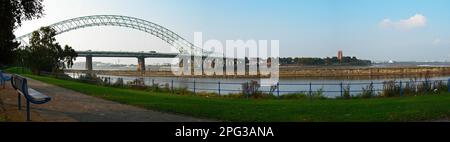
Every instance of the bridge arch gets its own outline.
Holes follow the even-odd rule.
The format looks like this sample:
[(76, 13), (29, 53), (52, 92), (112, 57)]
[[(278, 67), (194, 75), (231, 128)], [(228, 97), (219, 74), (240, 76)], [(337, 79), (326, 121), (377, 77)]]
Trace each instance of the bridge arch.
[[(127, 16), (113, 15), (94, 15), (90, 16), (80, 17), (62, 21), (49, 26), (55, 30), (57, 35), (74, 30), (90, 27), (107, 26), (113, 26), (129, 28), (145, 32), (150, 34), (164, 41), (170, 45), (174, 47), (181, 53), (186, 54), (203, 55), (207, 55), (208, 53), (197, 47), (174, 32), (158, 24), (141, 19)], [(29, 39), (31, 38), (32, 32), (14, 39), (17, 41), (21, 42), (22, 45), (28, 45)]]

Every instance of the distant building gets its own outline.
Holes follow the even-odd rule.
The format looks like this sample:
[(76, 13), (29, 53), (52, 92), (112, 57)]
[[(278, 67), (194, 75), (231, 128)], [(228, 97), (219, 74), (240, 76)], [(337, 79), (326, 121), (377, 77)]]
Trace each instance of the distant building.
[(340, 63), (342, 63), (343, 59), (343, 51), (341, 50), (338, 51), (338, 56), (337, 57)]

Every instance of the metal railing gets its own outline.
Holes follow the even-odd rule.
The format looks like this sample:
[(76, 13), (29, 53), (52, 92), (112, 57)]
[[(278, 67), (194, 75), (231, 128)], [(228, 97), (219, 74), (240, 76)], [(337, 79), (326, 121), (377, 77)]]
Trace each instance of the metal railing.
[[(312, 83), (314, 82), (306, 83), (278, 83), (274, 85), (275, 89), (269, 91), (267, 90), (259, 90), (260, 92), (272, 94), (277, 96), (281, 96), (283, 94), (304, 94), (310, 96), (317, 92), (338, 94), (338, 96), (343, 97), (346, 91), (351, 95), (356, 93), (371, 92), (375, 95), (377, 95), (377, 92), (381, 92), (386, 91), (386, 84), (390, 81), (384, 81), (382, 82), (377, 82), (355, 83), (343, 83), (345, 82), (337, 83)], [(400, 96), (404, 96), (405, 92), (406, 85), (409, 85), (410, 88), (412, 83), (417, 90), (421, 85), (423, 85), (425, 93), (431, 93), (433, 90), (438, 88), (438, 83), (445, 83), (447, 87), (446, 91), (450, 92), (450, 79), (447, 80), (434, 80), (412, 81), (391, 81), (394, 86), (398, 88), (398, 92), (397, 92)], [(222, 85), (231, 85), (240, 86), (244, 84), (251, 84), (248, 82), (243, 83), (217, 82), (199, 82), (194, 80), (189, 82), (184, 82), (182, 83), (192, 84), (193, 87), (187, 88), (188, 89), (193, 90), (194, 94), (198, 91), (213, 91), (218, 93), (218, 95), (222, 95), (222, 92), (242, 92), (244, 89), (224, 89)], [(317, 88), (318, 85), (322, 89), (326, 86), (337, 86), (338, 90), (314, 90), (313, 88)], [(290, 86), (302, 88), (307, 88), (306, 90), (302, 90), (298, 89), (297, 90), (289, 89), (283, 90), (281, 86)], [(204, 85), (205, 84), (212, 85), (216, 85), (216, 88), (202, 88), (196, 86), (200, 85)], [(355, 86), (362, 87), (359, 89), (355, 89), (351, 86)], [(173, 80), (171, 80), (171, 85), (172, 89), (174, 87)], [(367, 87), (367, 90), (364, 90), (363, 87)], [(152, 82), (156, 82), (153, 79)], [(438, 91), (443, 91), (442, 89)], [(380, 87), (373, 87), (378, 86)]]
[[(262, 89), (258, 91), (260, 92), (280, 96), (284, 94), (303, 94), (311, 96), (315, 93), (319, 92), (327, 94), (334, 94), (334, 96), (338, 96), (343, 97), (345, 93), (349, 93), (351, 95), (359, 93), (367, 92), (371, 92), (375, 95), (380, 92), (386, 91), (387, 83), (392, 83), (391, 85), (398, 88), (398, 92), (397, 92), (400, 96), (404, 95), (407, 88), (411, 89), (411, 86), (416, 89), (423, 87), (424, 93), (429, 93), (438, 88), (438, 87), (442, 87), (442, 84), (446, 84), (449, 93), (450, 91), (450, 79), (448, 80), (433, 80), (399, 81), (394, 81), (362, 82), (352, 83), (350, 82), (346, 83), (342, 82), (338, 83), (315, 83), (311, 82), (307, 83), (278, 83), (274, 86), (266, 87), (271, 89)], [(200, 81), (193, 79), (189, 81), (163, 80), (151, 79), (150, 85), (169, 84), (165, 86), (169, 86), (171, 90), (179, 89), (184, 87), (176, 87), (175, 83), (182, 84), (186, 85), (185, 89), (189, 89), (195, 94), (202, 92), (215, 92), (220, 96), (226, 94), (226, 92), (238, 92), (240, 93), (244, 91), (243, 85), (245, 84), (249, 85), (251, 81), (243, 82), (225, 82), (219, 81), (215, 82), (209, 81)], [(335, 89), (323, 90), (327, 86), (329, 88), (337, 88)], [(320, 88), (319, 90), (315, 90), (312, 88)], [(293, 88), (304, 88), (302, 89), (291, 89)], [(228, 89), (230, 88), (240, 88), (238, 89)], [(283, 88), (292, 88), (290, 89), (281, 89)], [(366, 90), (362, 89), (366, 87)], [(328, 86), (335, 86), (331, 87)]]
[[(396, 92), (399, 96), (403, 96), (407, 93), (405, 89), (415, 89), (414, 91), (418, 93), (418, 89), (422, 87), (422, 93), (428, 94), (432, 92), (436, 89), (441, 89), (445, 83), (447, 90), (437, 90), (440, 91), (446, 91), (450, 92), (450, 79), (446, 80), (435, 79), (437, 80), (424, 79), (426, 80), (411, 80), (407, 81), (403, 80), (395, 81), (382, 81), (360, 82), (340, 82), (316, 83), (312, 82), (304, 83), (278, 83), (266, 88), (271, 88), (269, 89), (263, 89), (257, 90), (260, 92), (274, 95), (278, 97), (287, 94), (304, 94), (310, 96), (318, 92), (337, 97), (343, 97), (346, 93), (352, 96), (366, 92), (370, 92), (375, 96), (389, 88), (388, 83), (390, 83), (391, 87), (395, 87)], [(173, 79), (144, 79), (144, 84), (153, 86), (157, 85), (166, 84), (167, 89), (171, 90), (171, 93), (175, 93), (175, 89), (188, 89), (195, 94), (202, 92), (213, 92), (220, 96), (226, 94), (230, 94), (230, 92), (241, 93), (244, 91), (243, 85), (252, 83), (249, 81), (245, 82), (211, 81), (201, 81), (194, 79), (189, 79), (189, 81), (181, 81)], [(183, 84), (189, 87), (180, 87), (175, 84)], [(109, 85), (113, 82), (109, 76)], [(143, 79), (137, 76), (134, 80)], [(106, 77), (100, 77), (102, 80)], [(151, 83), (145, 84), (146, 81)], [(325, 88), (333, 88), (331, 89), (323, 89)], [(233, 88), (240, 88), (238, 89), (231, 89)], [(125, 81), (124, 84), (128, 84)]]

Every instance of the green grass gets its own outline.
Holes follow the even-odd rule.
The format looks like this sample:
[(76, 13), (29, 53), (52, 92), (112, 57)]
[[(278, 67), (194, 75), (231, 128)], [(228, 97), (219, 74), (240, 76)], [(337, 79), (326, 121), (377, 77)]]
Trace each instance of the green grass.
[(160, 111), (184, 114), (197, 117), (215, 119), (225, 121), (278, 122), (320, 121), (345, 122), (397, 121), (418, 121), (449, 118), (450, 114), (450, 94), (446, 93), (439, 95), (416, 96), (397, 98), (358, 99), (346, 100), (321, 100), (297, 99), (293, 100), (279, 99), (254, 99), (205, 97), (173, 95), (166, 93), (158, 93), (127, 89), (123, 89), (86, 84), (73, 81), (60, 80), (54, 78), (30, 75), (24, 75), (40, 81), (59, 86), (93, 96), (122, 103)]
[(10, 67), (12, 68), (8, 68), (5, 70), (4, 71), (9, 73), (20, 74), (32, 74), (32, 73), (29, 69), (21, 67)]

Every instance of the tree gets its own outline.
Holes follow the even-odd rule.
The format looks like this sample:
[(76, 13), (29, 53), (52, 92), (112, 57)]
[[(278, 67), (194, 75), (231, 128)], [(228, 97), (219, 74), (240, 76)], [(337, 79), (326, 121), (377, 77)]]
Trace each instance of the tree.
[(66, 44), (63, 50), (60, 44), (56, 42), (55, 35), (56, 37), (56, 32), (53, 28), (47, 27), (42, 27), (37, 31), (33, 32), (30, 41), (30, 46), (25, 48), (25, 62), (27, 66), (31, 68), (34, 73), (40, 74), (40, 71), (53, 72), (57, 72), (65, 68), (69, 68), (73, 65), (73, 61), (75, 60), (78, 55), (71, 47)]
[(20, 27), (22, 23), (22, 21), (26, 20), (30, 20), (35, 18), (39, 18), (42, 16), (43, 10), (42, 0), (2, 0), (0, 3), (0, 65), (11, 65), (15, 61), (16, 57), (16, 50), (20, 43), (14, 42), (15, 37), (14, 33), (14, 29)]
[(342, 62), (336, 57), (317, 58), (301, 57), (297, 57), (293, 58), (291, 57), (288, 57), (284, 58), (280, 58), (280, 63), (283, 65), (291, 65), (310, 66), (332, 66), (339, 65), (344, 66), (348, 65), (353, 66), (366, 66), (371, 65), (371, 61), (369, 60), (361, 60), (355, 57), (344, 57), (342, 58)]

